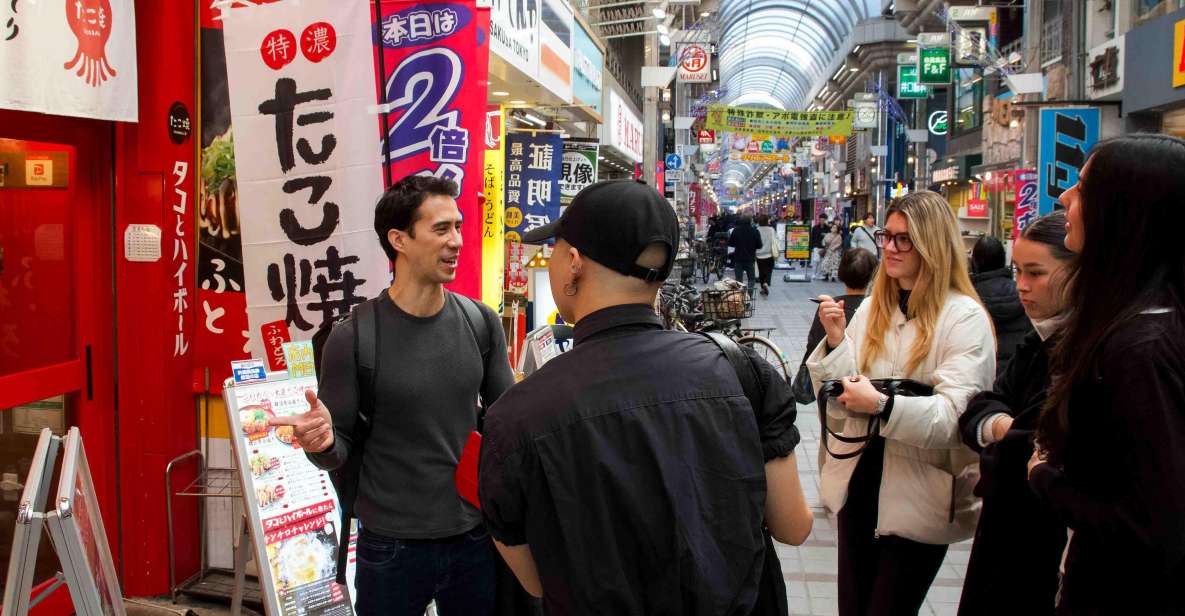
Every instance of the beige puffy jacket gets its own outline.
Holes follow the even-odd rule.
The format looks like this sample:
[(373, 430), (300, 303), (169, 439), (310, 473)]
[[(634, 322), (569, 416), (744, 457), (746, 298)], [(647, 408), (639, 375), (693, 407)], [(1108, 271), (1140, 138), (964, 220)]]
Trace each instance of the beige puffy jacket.
[[(917, 326), (896, 309), (885, 337), (885, 351), (863, 375), (872, 378), (909, 378), (934, 386), (935, 395), (926, 397), (897, 396), (889, 420), (879, 428), (886, 441), (879, 501), (877, 533), (897, 536), (929, 544), (949, 544), (972, 537), (982, 503), (971, 493), (978, 479), (978, 457), (960, 441), (958, 419), (975, 393), (991, 388), (995, 375), (995, 342), (990, 318), (976, 299), (951, 291), (938, 318), (930, 352), (914, 374), (904, 374)], [(858, 366), (872, 302), (864, 301), (847, 327), (844, 342), (828, 354), (825, 338), (806, 360), (816, 392), (823, 381), (859, 374)], [(821, 496), (825, 507), (837, 513), (846, 501), (848, 483), (859, 457), (840, 460), (827, 455), (821, 478)], [(850, 412), (834, 399), (828, 403), (828, 415), (843, 422), (846, 437), (867, 434), (867, 415)], [(837, 454), (858, 449), (859, 444), (846, 444), (831, 438), (829, 445)]]

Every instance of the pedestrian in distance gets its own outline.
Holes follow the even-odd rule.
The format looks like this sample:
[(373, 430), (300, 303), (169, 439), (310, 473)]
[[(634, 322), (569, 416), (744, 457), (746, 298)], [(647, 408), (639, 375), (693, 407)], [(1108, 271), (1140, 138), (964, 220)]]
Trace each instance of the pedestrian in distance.
[(750, 212), (745, 212), (738, 220), (730, 235), (728, 243), (735, 250), (732, 254), (736, 280), (746, 284), (751, 297), (756, 287), (756, 266), (757, 254), (763, 247), (762, 237), (758, 230), (753, 224), (753, 219)]
[[(786, 614), (785, 583), (770, 536), (788, 544), (801, 544), (809, 534), (812, 518), (799, 484), (794, 449), (798, 442), (795, 405), (788, 386), (769, 364), (744, 347), (729, 360), (724, 348), (703, 335), (666, 331), (650, 306), (672, 267), (678, 231), (674, 211), (654, 189), (631, 181), (605, 181), (582, 190), (558, 221), (528, 234), (527, 242), (556, 241), (549, 267), (551, 288), (563, 320), (576, 323), (573, 347), (509, 390), (488, 413), (480, 464), (479, 493), (484, 517), (498, 548), (527, 591), (542, 598), (547, 613), (585, 615), (657, 615)], [(743, 376), (760, 393), (747, 394)]]
[[(433, 599), (441, 616), (488, 615), (494, 612), (497, 556), (477, 508), (460, 497), (453, 478), (467, 438), (479, 426), (479, 405), (490, 406), (513, 382), (500, 320), (492, 310), (445, 290), (443, 285), (455, 280), (462, 243), (462, 216), (454, 197), (458, 187), (451, 180), (409, 175), (387, 188), (375, 207), (375, 229), (380, 243), (395, 267), (395, 280), (382, 295), (359, 306), (349, 319), (333, 327), (324, 346), (318, 395), (307, 394), (310, 410), (298, 416), (271, 418), (272, 425), (292, 425), (299, 443), (315, 466), (329, 471), (340, 468), (361, 449), (356, 510), (361, 528), (357, 544), (356, 607), (359, 614), (421, 616)], [(373, 365), (356, 362), (359, 350), (376, 349)]]
[(776, 259), (781, 250), (776, 231), (767, 215), (757, 216), (757, 227), (761, 240), (761, 248), (757, 251), (756, 256), (758, 271), (758, 280), (760, 284), (762, 295), (768, 296)]
[(959, 611), (960, 616), (985, 616), (1013, 613), (1053, 615), (1058, 584), (1058, 572), (1066, 542), (1066, 528), (1029, 488), (1026, 465), (1033, 452), (1033, 435), (1050, 386), (1050, 356), (1070, 312), (1065, 289), (1074, 266), (1074, 254), (1064, 247), (1066, 217), (1063, 212), (1056, 212), (1035, 221), (1019, 233), (1012, 252), (1020, 301), (1035, 330), (1027, 335), (990, 390), (974, 396), (959, 421), (963, 442), (979, 453), (980, 478), (974, 493), (984, 501), (967, 569)]
[(812, 266), (814, 270), (812, 277), (814, 280), (820, 278), (820, 270), (823, 257), (824, 237), (829, 231), (831, 224), (831, 220), (818, 219), (812, 228), (810, 237), (812, 253)]
[(982, 302), (992, 318), (997, 342), (997, 374), (1001, 373), (1016, 349), (1034, 328), (1019, 297), (1012, 270), (1006, 266), (1005, 246), (997, 239), (990, 236), (984, 236), (975, 243), (971, 252), (972, 282)]
[[(822, 295), (818, 314), (827, 335), (806, 360), (817, 392), (825, 380), (843, 379), (843, 393), (827, 409), (845, 422), (843, 436), (853, 438), (873, 435), (864, 445), (833, 443), (838, 455), (863, 452), (843, 460), (829, 455), (821, 472), (821, 501), (838, 516), (839, 613), (844, 616), (917, 614), (945, 557), (948, 545), (972, 537), (980, 504), (973, 494), (975, 455), (960, 442), (958, 420), (972, 396), (992, 385), (996, 356), (989, 317), (979, 302), (968, 276), (958, 225), (946, 200), (933, 192), (919, 191), (896, 200), (887, 213), (885, 229), (878, 235), (885, 255), (869, 298), (860, 305), (848, 325), (844, 302)], [(930, 396), (885, 395), (868, 380), (888, 377), (913, 379), (934, 387)]]
[(1068, 283), (1070, 317), (1054, 353), (1053, 383), (1038, 424), (1036, 450), (1029, 463), (1029, 485), (1071, 532), (1058, 599), (1057, 614), (1185, 614), (1185, 483), (1185, 307), (1185, 245), (1175, 224), (1185, 190), (1185, 140), (1170, 136), (1141, 134), (1115, 138), (1096, 145), (1080, 173), (1078, 183), (1060, 196), (1067, 217), (1066, 247), (1077, 254), (1078, 268)]
[(880, 248), (875, 238), (878, 228), (875, 223), (876, 217), (874, 212), (870, 210), (865, 216), (861, 224), (852, 232), (851, 243), (851, 248), (862, 248), (869, 251), (873, 256), (879, 260), (880, 256)]
[(821, 272), (825, 281), (832, 281), (837, 279), (839, 266), (843, 252), (843, 239), (840, 223), (834, 222), (831, 226), (831, 230), (823, 239), (824, 250), (822, 263), (820, 267)]

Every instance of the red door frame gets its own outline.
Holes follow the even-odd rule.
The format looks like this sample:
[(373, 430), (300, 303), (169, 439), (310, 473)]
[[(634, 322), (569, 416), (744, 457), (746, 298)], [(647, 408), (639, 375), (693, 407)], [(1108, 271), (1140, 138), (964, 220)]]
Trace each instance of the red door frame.
[[(115, 375), (113, 271), (112, 204), (114, 168), (112, 157), (114, 132), (110, 122), (0, 110), (0, 137), (74, 146), (74, 153), (70, 162), (69, 187), (77, 203), (74, 209), (75, 261), (75, 314), (77, 346), (75, 359), (11, 375), (0, 376), (0, 408), (7, 408), (64, 393), (78, 392), (72, 425), (77, 425), (83, 435), (97, 495), (105, 519), (117, 520), (119, 514), (117, 452), (117, 419), (115, 401)], [(69, 609), (69, 598), (63, 587), (34, 611), (38, 613), (63, 613), (61, 608), (46, 612), (46, 608), (64, 605)], [(118, 565), (121, 529), (119, 524), (107, 524), (106, 529)]]

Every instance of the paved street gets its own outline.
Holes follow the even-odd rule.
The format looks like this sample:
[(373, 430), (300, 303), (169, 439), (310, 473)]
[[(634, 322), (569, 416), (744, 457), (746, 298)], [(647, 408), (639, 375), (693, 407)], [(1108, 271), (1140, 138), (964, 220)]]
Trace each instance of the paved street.
[[(819, 501), (819, 478), (817, 464), (819, 429), (815, 404), (799, 407), (797, 425), (802, 435), (802, 442), (796, 454), (802, 485), (815, 516), (813, 532), (807, 542), (801, 547), (778, 545), (778, 551), (788, 588), (791, 615), (824, 615), (837, 614), (837, 552), (834, 518), (825, 513)], [(770, 296), (758, 299), (754, 316), (746, 325), (755, 328), (774, 327), (773, 341), (791, 358), (791, 375), (796, 371), (805, 349), (806, 340), (816, 307), (809, 299), (820, 294), (842, 294), (843, 286), (837, 283), (811, 282), (782, 282), (783, 270), (776, 270)], [(952, 546), (920, 614), (924, 616), (944, 616), (956, 613), (970, 550), (970, 541)]]

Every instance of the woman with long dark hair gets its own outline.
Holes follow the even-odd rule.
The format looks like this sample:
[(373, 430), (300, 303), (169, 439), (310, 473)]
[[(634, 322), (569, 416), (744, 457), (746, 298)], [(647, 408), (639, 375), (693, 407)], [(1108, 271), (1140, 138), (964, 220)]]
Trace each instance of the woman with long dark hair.
[(1068, 220), (1065, 246), (1078, 254), (1078, 269), (1069, 282), (1069, 303), (1074, 309), (1055, 354), (1053, 385), (1038, 425), (1037, 448), (1029, 463), (1029, 483), (1038, 496), (1072, 530), (1058, 601), (1058, 614), (1185, 614), (1185, 430), (1185, 246), (1178, 223), (1185, 194), (1185, 140), (1162, 135), (1131, 135), (1096, 145), (1075, 186), (1061, 196)]
[(1033, 452), (1032, 438), (1050, 385), (1049, 357), (1069, 313), (1064, 285), (1074, 266), (1075, 255), (1064, 247), (1066, 217), (1059, 211), (1034, 221), (1019, 234), (1012, 251), (1019, 300), (1034, 330), (1022, 340), (992, 388), (973, 397), (959, 422), (963, 442), (980, 454), (980, 479), (974, 491), (984, 501), (966, 574), (959, 610), (960, 616), (992, 616), (1014, 612), (1035, 616), (1054, 614), (1054, 600), (1058, 585), (1058, 570), (1066, 541), (1066, 527), (1029, 489), (1026, 464)]

